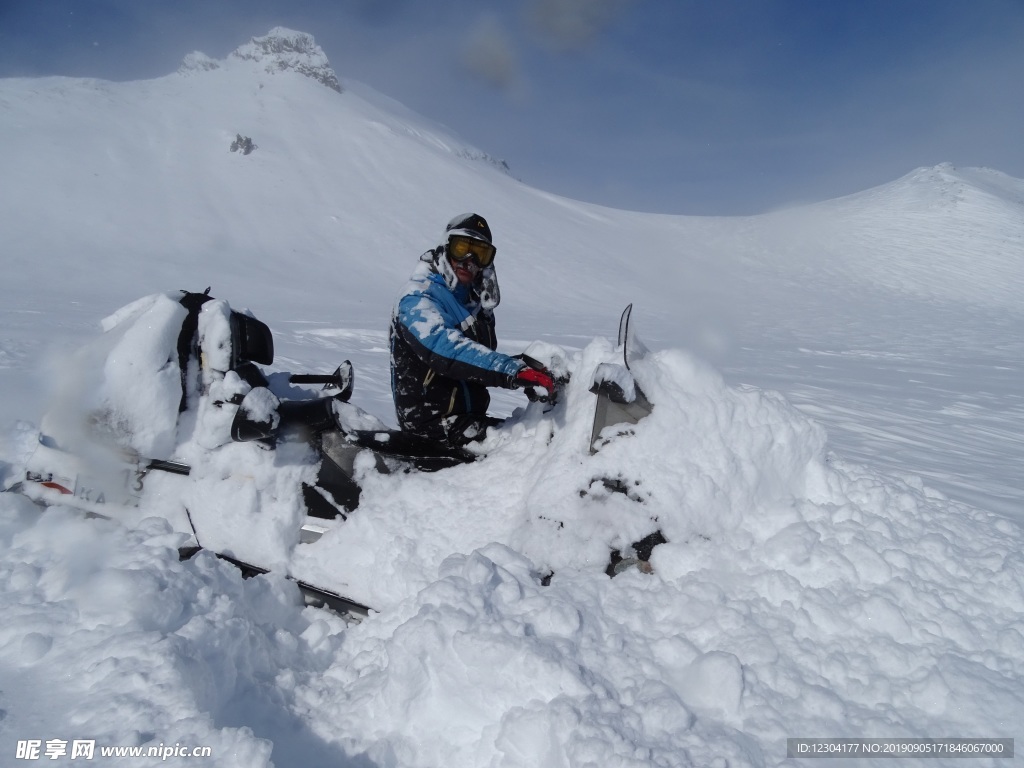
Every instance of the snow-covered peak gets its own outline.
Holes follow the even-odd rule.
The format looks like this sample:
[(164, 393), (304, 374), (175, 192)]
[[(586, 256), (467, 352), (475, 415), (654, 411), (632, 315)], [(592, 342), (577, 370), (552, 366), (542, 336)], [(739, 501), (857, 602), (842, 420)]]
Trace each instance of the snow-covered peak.
[[(343, 89), (325, 53), (310, 34), (276, 26), (263, 36), (251, 38), (249, 42), (239, 47), (229, 55), (229, 59), (254, 62), (270, 74), (285, 71), (294, 71), (311, 78), (340, 93)], [(219, 68), (222, 63), (200, 52), (192, 52), (185, 57), (179, 71), (184, 72), (206, 71)]]
[(229, 55), (234, 58), (258, 62), (269, 73), (291, 70), (312, 78), (340, 93), (342, 89), (340, 83), (325, 54), (310, 34), (281, 27), (274, 27), (265, 36), (252, 38), (249, 43), (242, 45)]
[(959, 202), (979, 196), (994, 198), (1004, 204), (1024, 205), (1024, 182), (994, 169), (979, 167), (959, 168), (947, 162), (931, 167), (919, 168), (895, 182), (894, 185), (907, 189), (916, 188), (921, 191), (930, 190), (931, 194), (940, 198), (947, 202)]
[(1004, 204), (1019, 205), (1024, 204), (1024, 183), (999, 171), (987, 168), (961, 168), (947, 162), (932, 166), (920, 167), (891, 182), (839, 199), (839, 201), (874, 202), (889, 201), (886, 205), (895, 203), (903, 207), (912, 207), (922, 210), (939, 210), (955, 207), (960, 204), (986, 198), (988, 204)]
[[(976, 307), (1018, 308), (1024, 287), (1024, 271), (1020, 268), (1024, 229), (1024, 181), (988, 168), (962, 168), (946, 163), (915, 169), (891, 182), (847, 196), (765, 216), (761, 220), (767, 250), (777, 264), (785, 253), (792, 255), (791, 268), (806, 259), (833, 277), (831, 284), (849, 286), (866, 283), (901, 296), (914, 296), (920, 299), (965, 302)], [(798, 256), (790, 245), (793, 232), (797, 233), (801, 244)]]

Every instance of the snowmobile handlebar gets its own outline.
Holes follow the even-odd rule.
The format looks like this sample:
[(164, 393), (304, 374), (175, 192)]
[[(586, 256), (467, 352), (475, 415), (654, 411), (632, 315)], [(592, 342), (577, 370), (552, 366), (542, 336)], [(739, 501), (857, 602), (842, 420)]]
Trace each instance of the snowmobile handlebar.
[(322, 384), (324, 389), (336, 388), (341, 392), (336, 396), (343, 401), (347, 402), (352, 392), (354, 384), (354, 370), (350, 361), (346, 360), (330, 374), (289, 374), (289, 383), (300, 384)]
[(523, 361), (527, 367), (551, 377), (554, 387), (550, 392), (544, 387), (527, 386), (524, 391), (528, 399), (532, 402), (540, 402), (553, 405), (558, 401), (560, 392), (570, 382), (568, 373), (557, 375), (538, 360), (522, 352), (514, 357)]

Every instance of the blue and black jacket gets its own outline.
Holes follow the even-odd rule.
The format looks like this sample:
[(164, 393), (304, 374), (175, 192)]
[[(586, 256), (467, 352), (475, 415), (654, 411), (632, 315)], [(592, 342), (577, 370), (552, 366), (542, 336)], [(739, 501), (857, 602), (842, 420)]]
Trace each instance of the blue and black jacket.
[(429, 263), (421, 263), (395, 307), (390, 332), (392, 390), (401, 429), (439, 440), (448, 440), (449, 425), (460, 416), (485, 417), (490, 398), (486, 387), (512, 387), (516, 375), (523, 366), (521, 361), (496, 351), (497, 342), (493, 310), (481, 308), (472, 288), (460, 285), (450, 290), (445, 280)]

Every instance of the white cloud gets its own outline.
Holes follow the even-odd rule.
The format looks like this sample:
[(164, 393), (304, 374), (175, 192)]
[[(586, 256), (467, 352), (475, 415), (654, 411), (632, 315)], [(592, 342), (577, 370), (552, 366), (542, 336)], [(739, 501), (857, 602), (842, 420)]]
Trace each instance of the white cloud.
[(469, 34), (462, 52), (461, 61), (471, 75), (500, 90), (515, 92), (523, 87), (523, 79), (518, 58), (508, 37), (499, 21), (494, 16), (483, 16)]
[(527, 19), (532, 29), (542, 41), (556, 48), (578, 48), (591, 42), (616, 14), (628, 4), (630, 0), (527, 0)]

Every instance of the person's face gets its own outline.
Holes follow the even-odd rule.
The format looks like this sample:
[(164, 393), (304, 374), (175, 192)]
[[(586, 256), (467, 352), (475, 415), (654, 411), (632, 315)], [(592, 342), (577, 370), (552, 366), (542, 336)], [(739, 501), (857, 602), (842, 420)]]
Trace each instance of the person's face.
[(461, 284), (468, 284), (474, 281), (482, 269), (492, 264), (495, 256), (496, 250), (491, 244), (469, 237), (454, 234), (449, 240), (447, 250), (449, 261), (458, 279)]
[(449, 257), (449, 261), (460, 284), (467, 285), (472, 284), (476, 277), (479, 273), (481, 268), (472, 258), (459, 261)]

